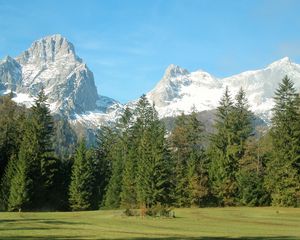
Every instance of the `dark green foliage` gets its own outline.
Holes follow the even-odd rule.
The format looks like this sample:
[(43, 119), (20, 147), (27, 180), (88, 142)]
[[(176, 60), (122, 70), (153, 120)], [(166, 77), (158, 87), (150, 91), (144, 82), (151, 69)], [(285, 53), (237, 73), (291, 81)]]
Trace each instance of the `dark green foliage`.
[(273, 147), (273, 152), (272, 157), (268, 163), (267, 170), (266, 186), (271, 193), (272, 199), (272, 205), (287, 206), (294, 206), (299, 205), (300, 199), (300, 181), (299, 177), (300, 169), (300, 126), (299, 103), (299, 97), (295, 90), (293, 82), (286, 76), (282, 81), (275, 93), (275, 105), (273, 109), (273, 113), (271, 134)]
[(59, 165), (58, 160), (55, 155), (53, 147), (53, 128), (54, 122), (49, 110), (46, 97), (43, 88), (39, 93), (35, 102), (31, 109), (31, 112), (29, 125), (31, 125), (31, 137), (35, 140), (33, 143), (35, 150), (33, 154), (35, 154), (34, 158), (31, 159), (32, 163), (30, 165), (30, 174), (32, 178), (33, 183), (32, 204), (33, 209), (38, 207), (50, 209), (54, 208), (54, 201), (53, 196), (55, 199), (56, 190), (55, 183), (57, 176)]
[(17, 155), (19, 151), (22, 133), (23, 123), (26, 116), (25, 109), (19, 106), (11, 100), (12, 98), (12, 93), (6, 96), (0, 97), (0, 210), (7, 210), (8, 204), (8, 200), (10, 193), (10, 188), (11, 180), (15, 173), (15, 168), (17, 159)]
[(0, 157), (0, 180), (4, 173), (6, 166), (12, 155), (17, 153), (19, 149), (20, 141), (21, 128), (25, 113), (25, 109), (21, 107), (17, 106), (17, 104), (11, 100), (13, 96), (11, 92), (11, 94), (1, 97), (0, 98)]
[(239, 171), (237, 175), (238, 186), (239, 192), (239, 200), (240, 204), (250, 206), (265, 206), (270, 204), (270, 195), (265, 187), (264, 183), (266, 172), (266, 164), (270, 157), (270, 154), (272, 150), (271, 148), (269, 135), (268, 134), (258, 139), (253, 137), (249, 138), (245, 145), (245, 151), (244, 156), (240, 159), (239, 164)]
[(170, 202), (171, 183), (170, 172), (172, 168), (170, 156), (165, 136), (166, 133), (163, 125), (159, 120), (154, 106), (151, 106), (145, 96), (142, 96), (137, 105), (135, 114), (136, 120), (133, 127), (134, 129), (134, 136), (137, 142), (136, 152), (137, 172), (136, 182), (137, 200), (139, 206), (150, 207), (157, 204), (169, 204)]
[(34, 195), (36, 191), (35, 187), (40, 180), (40, 174), (36, 175), (39, 171), (39, 167), (37, 163), (37, 147), (35, 135), (34, 136), (32, 132), (33, 128), (29, 122), (23, 134), (23, 137), (17, 159), (15, 169), (15, 175), (11, 179), (9, 195), (8, 202), (8, 211), (15, 211), (20, 209), (25, 210), (32, 209), (35, 202), (33, 202)]
[(91, 208), (91, 201), (92, 193), (94, 182), (92, 159), (91, 153), (87, 150), (85, 141), (82, 140), (76, 150), (76, 153), (74, 157), (74, 163), (72, 169), (71, 181), (70, 186), (69, 192), (70, 196), (69, 198), (70, 206), (73, 211), (78, 211), (87, 210)]
[(94, 181), (92, 192), (91, 203), (91, 209), (97, 209), (104, 205), (106, 191), (112, 174), (112, 149), (114, 149), (115, 134), (113, 133), (112, 129), (104, 126), (98, 134), (97, 139), (97, 145), (95, 149), (91, 149), (92, 157), (92, 167), (93, 171)]
[(244, 169), (238, 172), (237, 179), (239, 191), (239, 200), (242, 205), (250, 206), (254, 207), (255, 206), (265, 206), (269, 204), (269, 196), (266, 192), (262, 176), (259, 173), (251, 171), (246, 171), (248, 170)]
[(112, 147), (114, 152), (110, 158), (112, 171), (107, 190), (105, 198), (104, 206), (107, 208), (118, 208), (120, 207), (121, 197), (122, 186), (123, 172), (123, 159), (121, 154), (120, 147), (119, 145), (115, 145)]
[(172, 148), (172, 155), (175, 162), (175, 177), (174, 181), (175, 189), (175, 198), (177, 206), (184, 206), (199, 205), (204, 203), (204, 199), (209, 195), (207, 164), (206, 158), (204, 153), (203, 138), (203, 126), (199, 121), (195, 112), (190, 115), (185, 115), (183, 114), (176, 119), (174, 129), (170, 137), (170, 140)]
[(244, 91), (241, 88), (236, 97), (236, 101), (235, 105), (231, 98), (227, 88), (220, 102), (220, 106), (218, 108), (216, 126), (215, 124), (216, 133), (212, 135), (209, 153), (211, 161), (210, 174), (210, 178), (214, 193), (219, 199), (221, 205), (236, 205), (238, 201), (238, 186), (236, 177), (239, 170), (239, 160), (244, 154), (244, 150), (245, 142), (253, 131), (251, 123), (251, 114), (248, 109), (248, 106)]
[(124, 113), (119, 124), (118, 128), (121, 129), (121, 135), (122, 153), (124, 164), (123, 177), (122, 181), (121, 202), (121, 206), (127, 208), (137, 208), (136, 183), (136, 174), (137, 170), (136, 155), (136, 142), (133, 136), (134, 136), (133, 127), (132, 112), (127, 108)]
[(11, 100), (12, 96), (0, 97), (0, 175), (1, 179), (0, 200), (0, 210), (18, 211), (37, 210), (92, 210), (100, 207), (111, 208), (127, 208), (126, 215), (137, 215), (132, 209), (141, 208), (140, 215), (163, 216), (170, 216), (170, 206), (182, 207), (199, 206), (231, 206), (235, 205), (258, 206), (274, 205), (279, 206), (300, 206), (300, 100), (291, 80), (285, 77), (276, 92), (271, 130), (260, 132), (253, 129), (253, 116), (250, 111), (244, 91), (240, 89), (233, 102), (227, 88), (222, 98), (216, 114), (215, 128), (210, 138), (205, 137), (204, 127), (199, 120), (199, 114), (182, 115), (176, 118), (171, 132), (166, 132), (164, 124), (159, 118), (154, 106), (150, 104), (144, 94), (133, 109), (126, 109), (115, 125), (101, 128), (98, 135), (97, 147), (88, 149), (85, 142), (81, 141), (74, 153), (74, 146), (77, 138), (67, 120), (62, 118), (52, 119), (43, 89), (39, 94), (32, 108), (27, 110), (18, 106)]
[(9, 161), (6, 167), (4, 175), (1, 180), (0, 193), (1, 198), (0, 199), (0, 210), (2, 210), (3, 211), (8, 209), (8, 204), (10, 193), (11, 187), (11, 183), (13, 178), (16, 174), (17, 168), (17, 161), (18, 159), (16, 155), (13, 155)]
[(237, 185), (235, 177), (237, 170), (237, 163), (235, 160), (234, 156), (236, 148), (232, 143), (233, 132), (232, 129), (232, 124), (234, 104), (230, 96), (228, 89), (227, 88), (220, 102), (220, 106), (218, 108), (216, 124), (215, 125), (216, 133), (212, 135), (209, 153), (211, 161), (210, 172), (210, 180), (212, 184), (214, 194), (218, 197), (221, 204), (228, 205), (234, 205), (237, 191)]

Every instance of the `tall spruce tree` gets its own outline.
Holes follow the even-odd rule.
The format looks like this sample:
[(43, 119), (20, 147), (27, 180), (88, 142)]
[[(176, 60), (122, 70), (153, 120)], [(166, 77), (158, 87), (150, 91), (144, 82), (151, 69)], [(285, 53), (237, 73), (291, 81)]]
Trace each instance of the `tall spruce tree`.
[(119, 208), (120, 206), (122, 186), (123, 171), (124, 165), (122, 155), (122, 146), (118, 135), (115, 129), (107, 127), (102, 129), (101, 139), (101, 147), (110, 166), (110, 172), (111, 172), (105, 195), (103, 206), (110, 209)]
[(225, 205), (233, 205), (235, 202), (235, 196), (237, 191), (237, 187), (235, 179), (235, 174), (237, 167), (234, 160), (233, 156), (228, 152), (228, 148), (231, 144), (232, 134), (232, 124), (233, 106), (234, 104), (231, 98), (228, 88), (226, 88), (223, 96), (220, 101), (219, 106), (217, 110), (217, 118), (215, 126), (215, 133), (211, 137), (209, 153), (211, 159), (210, 174), (210, 178), (212, 185), (212, 189), (214, 194), (218, 199), (220, 204)]
[(124, 113), (119, 124), (120, 133), (121, 139), (122, 150), (122, 154), (124, 165), (122, 184), (121, 199), (121, 206), (127, 208), (137, 208), (136, 183), (136, 162), (135, 155), (136, 147), (135, 142), (133, 138), (133, 115), (130, 109), (126, 108)]
[(265, 134), (262, 136), (254, 136), (249, 138), (245, 144), (245, 152), (243, 156), (239, 162), (239, 170), (237, 178), (238, 182), (239, 192), (239, 201), (241, 205), (252, 206), (266, 206), (270, 204), (270, 197), (268, 192), (264, 185), (264, 181), (266, 173), (266, 164), (270, 157), (271, 149), (271, 144), (269, 134)]
[(34, 196), (37, 192), (35, 185), (40, 179), (40, 167), (38, 159), (38, 142), (37, 137), (35, 133), (35, 128), (33, 123), (27, 118), (26, 122), (20, 147), (20, 150), (17, 157), (16, 164), (13, 168), (15, 169), (15, 173), (11, 180), (9, 193), (8, 204), (8, 210), (13, 211), (21, 209), (22, 210), (29, 210), (34, 209), (35, 202), (33, 202)]
[(208, 160), (206, 156), (204, 151), (203, 132), (203, 126), (201, 122), (197, 119), (197, 115), (194, 110), (189, 117), (189, 123), (188, 128), (189, 136), (188, 140), (191, 149), (189, 158), (188, 167), (188, 177), (189, 201), (190, 205), (203, 206), (207, 201), (210, 194), (209, 184), (208, 179)]
[(58, 168), (58, 161), (55, 157), (54, 151), (52, 147), (53, 145), (52, 139), (53, 127), (53, 120), (49, 110), (45, 93), (43, 88), (42, 88), (30, 110), (30, 114), (28, 122), (25, 128), (30, 129), (31, 136), (34, 140), (32, 143), (35, 152), (29, 153), (35, 155), (30, 160), (30, 166), (29, 173), (32, 184), (31, 198), (30, 200), (31, 204), (30, 208), (35, 209), (51, 209), (55, 208), (54, 203), (54, 199), (56, 196), (55, 179)]
[(251, 113), (248, 109), (247, 100), (245, 96), (245, 92), (241, 89), (236, 96), (236, 103), (233, 102), (230, 96), (228, 88), (226, 88), (225, 92), (220, 102), (217, 113), (217, 120), (215, 126), (216, 132), (211, 136), (210, 153), (211, 162), (210, 173), (210, 177), (212, 184), (213, 190), (222, 205), (236, 205), (238, 202), (238, 191), (237, 174), (239, 170), (239, 161), (242, 157), (245, 151), (245, 143), (253, 131), (251, 120)]
[(121, 153), (121, 149), (120, 142), (118, 142), (118, 143), (112, 146), (110, 158), (112, 170), (111, 171), (111, 175), (105, 197), (104, 206), (107, 208), (115, 209), (120, 207), (121, 199), (122, 184), (123, 174), (124, 164), (123, 159)]
[(2, 178), (0, 189), (0, 209), (1, 211), (5, 211), (8, 210), (8, 202), (10, 195), (12, 180), (14, 177), (16, 173), (17, 169), (17, 161), (18, 159), (16, 155), (12, 155), (6, 167), (4, 175)]
[(253, 114), (249, 109), (248, 100), (247, 100), (245, 91), (241, 88), (240, 89), (235, 98), (236, 102), (234, 106), (233, 117), (233, 130), (235, 138), (234, 140), (233, 138), (233, 144), (237, 146), (238, 146), (236, 154), (236, 158), (239, 160), (240, 159), (244, 156), (245, 150), (245, 144), (247, 140), (254, 132), (253, 124), (252, 122), (253, 118)]
[(4, 173), (6, 166), (7, 165), (9, 160), (13, 153), (16, 153), (16, 149), (17, 145), (16, 141), (18, 140), (18, 135), (16, 134), (17, 130), (16, 119), (16, 111), (17, 107), (16, 103), (12, 101), (12, 94), (10, 95), (0, 97), (0, 138), (0, 179), (1, 179)]
[(26, 111), (24, 107), (19, 106), (14, 102), (12, 100), (13, 95), (11, 94), (4, 96), (0, 97), (0, 210), (7, 210), (8, 203), (8, 199), (10, 194), (10, 186), (12, 178), (15, 174), (14, 167), (16, 166), (17, 158), (18, 153), (20, 148), (20, 144), (22, 139), (20, 136), (22, 136), (23, 126), (26, 116)]
[(171, 188), (171, 181), (170, 176), (171, 166), (170, 155), (165, 137), (166, 133), (163, 125), (159, 120), (154, 106), (151, 105), (143, 94), (138, 103), (136, 109), (136, 121), (134, 126), (136, 137), (138, 140), (138, 147), (136, 152), (137, 172), (137, 176), (136, 180), (137, 186), (136, 190), (137, 192), (137, 201), (140, 206), (147, 207), (151, 207), (157, 204), (163, 204), (161, 205), (169, 204), (171, 200), (169, 199)]
[(299, 205), (300, 199), (300, 181), (299, 177), (300, 169), (300, 126), (299, 103), (299, 97), (294, 86), (294, 83), (286, 76), (285, 76), (279, 86), (275, 93), (275, 105), (273, 109), (273, 113), (271, 135), (273, 146), (273, 152), (272, 157), (268, 163), (267, 170), (266, 185), (271, 194), (272, 200), (272, 205), (285, 206), (295, 206)]
[(175, 194), (176, 204), (179, 206), (199, 205), (201, 201), (208, 193), (208, 188), (207, 165), (205, 160), (203, 142), (203, 126), (197, 118), (195, 111), (190, 115), (185, 115), (183, 114), (176, 119), (174, 129), (171, 134), (170, 139), (172, 150), (172, 157), (175, 162)]
[(91, 198), (93, 190), (94, 181), (93, 168), (91, 156), (89, 151), (87, 150), (85, 140), (81, 140), (76, 150), (76, 153), (74, 157), (74, 163), (72, 169), (71, 181), (70, 186), (69, 193), (70, 197), (69, 198), (70, 206), (73, 211), (79, 211), (86, 210), (90, 209), (92, 200)]

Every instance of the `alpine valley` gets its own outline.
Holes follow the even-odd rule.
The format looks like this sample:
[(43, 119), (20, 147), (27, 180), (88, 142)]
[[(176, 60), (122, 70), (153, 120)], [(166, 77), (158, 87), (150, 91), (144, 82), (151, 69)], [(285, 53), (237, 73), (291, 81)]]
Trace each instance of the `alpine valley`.
[[(30, 107), (42, 87), (47, 95), (50, 108), (53, 114), (67, 118), (74, 129), (85, 128), (85, 133), (92, 132), (100, 126), (115, 122), (126, 107), (134, 105), (136, 101), (124, 104), (106, 96), (98, 95), (93, 74), (81, 58), (77, 56), (73, 44), (60, 35), (48, 36), (34, 42), (30, 48), (14, 58), (8, 56), (0, 62), (0, 94), (2, 95), (13, 92), (13, 101)], [(300, 91), (300, 65), (292, 62), (287, 57), (274, 62), (260, 70), (247, 71), (239, 74), (224, 78), (219, 78), (201, 70), (192, 72), (175, 65), (170, 65), (166, 70), (164, 75), (155, 88), (146, 94), (147, 98), (155, 105), (161, 118), (168, 118), (176, 116), (182, 113), (190, 113), (193, 109), (200, 113), (211, 113), (218, 105), (219, 100), (227, 85), (233, 96), (241, 87), (245, 90), (252, 111), (267, 124), (270, 120), (273, 103), (273, 94), (282, 78), (287, 74), (295, 83), (295, 87)]]

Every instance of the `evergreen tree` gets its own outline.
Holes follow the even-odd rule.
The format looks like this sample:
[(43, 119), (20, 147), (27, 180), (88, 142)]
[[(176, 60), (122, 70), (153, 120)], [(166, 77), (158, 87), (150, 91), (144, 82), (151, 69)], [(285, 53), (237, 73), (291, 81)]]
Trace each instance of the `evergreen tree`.
[(72, 169), (71, 181), (70, 186), (69, 192), (70, 196), (69, 198), (70, 206), (73, 211), (79, 211), (86, 210), (90, 209), (91, 205), (91, 198), (93, 190), (94, 178), (91, 159), (91, 156), (86, 147), (86, 144), (84, 140), (82, 140), (76, 150), (76, 153), (74, 159), (74, 163)]
[(220, 105), (217, 110), (217, 120), (215, 126), (216, 132), (211, 136), (210, 156), (211, 160), (210, 177), (214, 192), (222, 205), (233, 205), (237, 204), (238, 193), (237, 174), (239, 170), (239, 161), (243, 156), (245, 149), (245, 142), (251, 134), (253, 132), (251, 120), (251, 113), (248, 109), (247, 100), (245, 96), (245, 92), (241, 89), (236, 96), (236, 103), (232, 102), (229, 92), (227, 87), (220, 103)]
[(232, 121), (234, 105), (227, 87), (223, 96), (220, 101), (219, 106), (217, 110), (217, 118), (215, 126), (215, 133), (211, 137), (211, 141), (210, 145), (209, 154), (211, 159), (210, 174), (210, 178), (212, 185), (212, 189), (214, 194), (219, 200), (220, 204), (225, 205), (231, 205), (235, 204), (235, 199), (237, 190), (237, 186), (235, 176), (237, 169), (237, 165), (234, 158), (228, 149), (232, 143), (233, 132), (232, 129)]
[(18, 159), (18, 163), (16, 167), (15, 176), (12, 178), (10, 186), (10, 193), (8, 201), (8, 210), (11, 211), (19, 211), (23, 209), (28, 209), (28, 205), (30, 204), (30, 186), (32, 182), (28, 176), (28, 167), (26, 161), (26, 157), (23, 157), (23, 153), (21, 149), (20, 158)]
[(13, 155), (9, 161), (6, 167), (4, 176), (2, 178), (0, 189), (0, 197), (1, 195), (0, 202), (0, 210), (5, 211), (8, 209), (8, 202), (10, 194), (12, 180), (16, 173), (17, 167), (17, 160), (18, 160), (16, 155)]
[(38, 149), (37, 138), (35, 134), (35, 129), (33, 124), (27, 119), (20, 148), (17, 159), (15, 168), (16, 170), (14, 175), (11, 180), (10, 187), (8, 202), (8, 210), (13, 211), (20, 209), (25, 210), (29, 210), (35, 208), (33, 200), (32, 200), (36, 190), (35, 185), (38, 180), (39, 175), (38, 175), (40, 168), (38, 160)]
[(11, 180), (15, 173), (14, 169), (16, 165), (18, 152), (19, 152), (20, 145), (23, 128), (24, 119), (26, 118), (26, 112), (24, 107), (21, 107), (11, 100), (13, 96), (11, 92), (11, 94), (4, 96), (0, 97), (0, 209), (7, 210), (10, 191)]
[(248, 139), (245, 145), (245, 151), (244, 156), (240, 159), (239, 164), (240, 169), (238, 173), (237, 177), (239, 192), (239, 200), (240, 204), (250, 206), (265, 206), (270, 204), (270, 197), (268, 192), (264, 185), (264, 181), (266, 173), (266, 163), (270, 158), (270, 154), (272, 150), (270, 143), (269, 134), (265, 134), (258, 139), (258, 136), (252, 137)]
[(204, 155), (203, 138), (203, 126), (197, 118), (195, 111), (192, 114), (187, 116), (183, 114), (176, 119), (175, 123), (175, 127), (170, 137), (170, 143), (171, 141), (173, 159), (175, 160), (175, 170), (176, 174), (175, 181), (175, 191), (176, 201), (178, 206), (186, 206), (202, 204), (204, 199), (208, 196), (209, 192), (208, 185), (208, 176), (206, 159)]
[(163, 125), (159, 120), (154, 106), (151, 106), (145, 96), (142, 96), (137, 104), (136, 113), (136, 121), (134, 126), (135, 132), (135, 136), (138, 140), (138, 147), (136, 152), (137, 172), (137, 176), (136, 181), (137, 185), (136, 189), (137, 193), (137, 201), (140, 206), (145, 207), (151, 207), (157, 204), (165, 205), (170, 203), (171, 179), (170, 180), (171, 163), (168, 148), (165, 137), (166, 133)]
[(252, 113), (249, 109), (248, 101), (245, 93), (244, 91), (241, 87), (235, 98), (236, 102), (234, 108), (232, 125), (233, 123), (233, 132), (234, 134), (233, 145), (237, 145), (238, 147), (236, 154), (236, 158), (239, 160), (240, 159), (244, 156), (245, 150), (245, 144), (248, 138), (253, 134), (254, 130), (252, 122), (253, 118), (253, 114)]
[(101, 147), (104, 154), (104, 158), (109, 162), (111, 174), (108, 183), (104, 201), (104, 207), (113, 209), (114, 208), (119, 208), (120, 206), (121, 196), (120, 196), (122, 189), (123, 168), (122, 147), (115, 129), (107, 128), (102, 128)]
[(271, 134), (273, 146), (273, 152), (272, 157), (268, 163), (267, 170), (266, 186), (271, 193), (272, 201), (272, 205), (285, 206), (294, 206), (299, 205), (300, 197), (300, 182), (299, 178), (300, 168), (300, 130), (299, 97), (295, 90), (293, 82), (286, 76), (279, 85), (279, 86), (275, 93), (275, 105), (273, 109), (273, 113)]
[(13, 94), (11, 94), (4, 96), (0, 97), (0, 179), (1, 179), (5, 171), (7, 165), (12, 155), (17, 154), (19, 150), (20, 140), (20, 136), (22, 129), (22, 124), (24, 117), (25, 112), (24, 108), (20, 107), (12, 100)]
[(110, 180), (108, 184), (107, 193), (106, 191), (104, 206), (107, 208), (113, 209), (118, 208), (120, 207), (121, 199), (122, 184), (123, 172), (123, 163), (121, 154), (119, 147), (120, 146), (114, 146), (115, 155), (111, 158), (112, 164), (112, 174)]
[[(46, 101), (46, 96), (42, 88), (34, 104), (30, 110), (29, 115), (23, 127), (23, 137), (21, 145), (28, 146), (22, 150), (23, 152), (18, 154), (19, 162), (26, 161), (28, 178), (31, 183), (31, 187), (30, 194), (27, 206), (31, 209), (49, 208), (53, 208), (53, 201), (56, 196), (54, 182), (58, 167), (57, 164), (57, 160), (54, 156), (54, 153), (52, 147), (52, 138), (53, 122)], [(21, 161), (19, 157), (23, 158)]]
[(133, 126), (132, 113), (130, 109), (126, 108), (124, 113), (120, 121), (118, 128), (121, 129), (120, 137), (122, 148), (122, 154), (124, 165), (122, 184), (121, 201), (121, 206), (127, 208), (137, 208), (136, 183), (136, 162), (135, 155), (136, 147), (135, 142), (133, 138)]

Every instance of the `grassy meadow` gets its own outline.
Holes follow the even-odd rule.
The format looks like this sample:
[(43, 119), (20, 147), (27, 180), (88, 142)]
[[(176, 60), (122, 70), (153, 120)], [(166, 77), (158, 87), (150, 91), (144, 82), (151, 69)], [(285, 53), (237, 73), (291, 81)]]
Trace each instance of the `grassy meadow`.
[(0, 212), (0, 240), (11, 240), (62, 239), (133, 239), (162, 239), (171, 240), (184, 239), (188, 240), (235, 239), (248, 239), (252, 240), (271, 239), (300, 239), (300, 209), (288, 208), (213, 208), (196, 209), (175, 209), (176, 218), (127, 217), (123, 215), (121, 210), (112, 210), (77, 212), (64, 212), (8, 213)]

